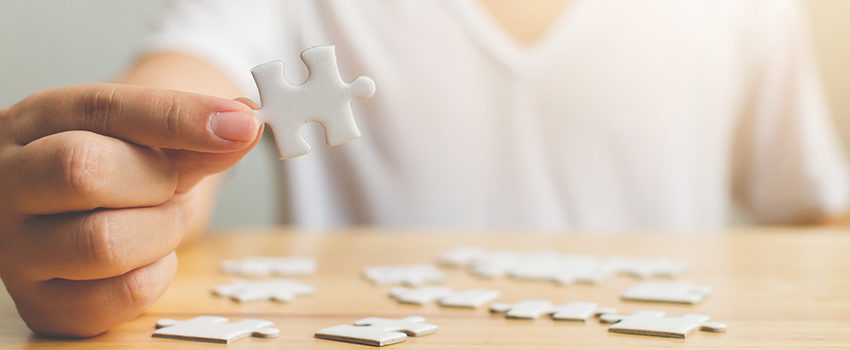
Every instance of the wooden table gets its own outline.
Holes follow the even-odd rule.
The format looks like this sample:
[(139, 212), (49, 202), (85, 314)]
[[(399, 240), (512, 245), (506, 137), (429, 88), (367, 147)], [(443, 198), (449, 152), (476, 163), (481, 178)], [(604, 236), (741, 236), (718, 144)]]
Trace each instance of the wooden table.
[[(367, 316), (400, 317), (419, 314), (440, 327), (437, 333), (390, 346), (395, 349), (452, 348), (535, 349), (641, 349), (664, 348), (773, 349), (850, 348), (850, 233), (837, 230), (760, 229), (696, 235), (620, 234), (598, 235), (564, 234), (384, 231), (361, 229), (318, 234), (290, 232), (235, 232), (208, 236), (180, 252), (180, 272), (165, 295), (143, 316), (101, 336), (82, 340), (44, 339), (33, 335), (19, 318), (7, 293), (0, 297), (0, 348), (200, 348), (219, 348), (223, 345), (150, 338), (157, 318), (183, 319), (205, 314), (225, 316), (235, 320), (247, 317), (273, 320), (282, 332), (278, 339), (244, 339), (228, 346), (234, 348), (285, 348), (364, 349), (368, 347), (313, 338), (313, 332), (324, 327), (352, 322)], [(554, 321), (545, 317), (537, 320), (507, 320), (501, 315), (492, 315), (484, 308), (472, 310), (398, 304), (387, 296), (387, 287), (375, 287), (361, 278), (362, 267), (371, 265), (433, 262), (440, 251), (463, 245), (529, 250), (547, 249), (603, 255), (662, 256), (687, 259), (692, 265), (684, 279), (714, 287), (714, 294), (696, 306), (619, 301), (618, 294), (637, 281), (621, 275), (599, 284), (559, 286), (544, 282), (525, 282), (505, 279), (483, 280), (471, 277), (463, 269), (447, 269), (449, 285), (457, 288), (486, 287), (503, 291), (502, 301), (515, 301), (522, 298), (544, 298), (560, 303), (586, 299), (627, 312), (651, 308), (673, 314), (702, 313), (728, 325), (728, 334), (698, 332), (683, 340), (613, 334), (595, 320), (582, 323)], [(259, 302), (240, 304), (210, 295), (210, 287), (231, 279), (217, 271), (218, 260), (250, 255), (291, 255), (316, 257), (319, 267), (316, 275), (298, 279), (317, 287), (318, 293), (286, 304)]]

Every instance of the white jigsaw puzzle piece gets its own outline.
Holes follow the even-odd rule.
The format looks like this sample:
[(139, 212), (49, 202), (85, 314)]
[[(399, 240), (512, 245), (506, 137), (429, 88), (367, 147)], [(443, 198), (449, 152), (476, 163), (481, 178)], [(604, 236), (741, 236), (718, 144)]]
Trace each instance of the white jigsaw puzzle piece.
[(585, 321), (592, 316), (598, 316), (604, 314), (616, 313), (616, 309), (612, 308), (600, 308), (597, 303), (591, 302), (578, 301), (576, 302), (570, 302), (564, 305), (553, 307), (553, 311), (552, 318), (556, 320), (573, 321)]
[(220, 267), (223, 272), (238, 275), (254, 277), (259, 277), (272, 275), (289, 276), (300, 276), (313, 274), (316, 269), (315, 259), (303, 257), (246, 257), (246, 258), (235, 260), (224, 260), (220, 262)]
[(580, 301), (572, 302), (562, 305), (553, 305), (550, 301), (544, 300), (522, 300), (515, 304), (499, 303), (490, 304), (490, 311), (494, 313), (505, 313), (506, 317), (520, 319), (536, 319), (544, 315), (552, 315), (552, 319), (566, 321), (585, 321), (591, 316), (595, 316), (614, 313), (617, 309), (609, 308), (600, 308), (596, 303)]
[(315, 293), (315, 288), (305, 284), (289, 280), (281, 279), (273, 279), (261, 281), (250, 281), (236, 280), (229, 284), (216, 286), (213, 290), (213, 293), (220, 296), (227, 297), (235, 301), (244, 302), (267, 300), (286, 302), (293, 300), (296, 296), (303, 295), (310, 295)]
[(644, 301), (696, 304), (711, 293), (711, 288), (707, 286), (695, 285), (685, 281), (675, 281), (673, 282), (642, 282), (630, 288), (621, 294), (621, 298), (625, 300)]
[(383, 346), (393, 344), (404, 341), (409, 336), (418, 337), (436, 332), (439, 326), (425, 323), (425, 318), (418, 316), (410, 316), (403, 319), (392, 319), (372, 317), (359, 320), (355, 322), (355, 325), (339, 325), (319, 330), (313, 335), (317, 338), (356, 343), (374, 346)]
[(399, 302), (413, 304), (424, 304), (429, 303), (454, 293), (452, 289), (448, 287), (438, 286), (424, 286), (426, 287), (412, 288), (397, 287), (390, 290), (390, 295), (399, 301)]
[(159, 319), (156, 325), (157, 329), (152, 335), (153, 337), (196, 341), (228, 344), (239, 339), (250, 336), (266, 338), (277, 337), (280, 332), (271, 321), (252, 319), (247, 319), (237, 322), (228, 322), (228, 318), (213, 316), (200, 316), (187, 320), (181, 321), (170, 319)]
[(493, 313), (505, 313), (507, 318), (528, 319), (536, 319), (551, 312), (553, 305), (550, 301), (544, 300), (522, 300), (515, 304), (499, 303), (494, 303), (490, 305), (490, 311)]
[(667, 317), (664, 312), (656, 311), (638, 311), (631, 315), (609, 314), (604, 314), (600, 316), (600, 321), (604, 323), (615, 323), (609, 327), (609, 332), (628, 334), (678, 338), (685, 338), (696, 330), (700, 330), (710, 332), (726, 332), (726, 325), (718, 322), (709, 322), (710, 316), (695, 314), (687, 314), (677, 317)]
[(322, 46), (306, 49), (301, 54), (301, 59), (309, 71), (309, 76), (302, 85), (291, 85), (284, 77), (284, 65), (282, 61), (274, 61), (254, 67), (251, 72), (259, 91), (261, 107), (256, 113), (260, 121), (269, 124), (273, 131), (280, 159), (292, 158), (306, 154), (311, 149), (302, 133), (304, 125), (309, 122), (315, 122), (321, 124), (324, 130), (326, 143), (331, 146), (342, 144), (360, 136), (350, 105), (352, 98), (366, 99), (372, 97), (375, 91), (375, 82), (370, 78), (361, 76), (349, 84), (342, 80), (338, 67), (334, 46)]
[(456, 292), (439, 299), (440, 306), (471, 308), (476, 308), (482, 305), (498, 298), (501, 296), (501, 292), (496, 290), (484, 289), (471, 289), (467, 290)]
[(621, 274), (629, 275), (640, 278), (659, 277), (676, 277), (687, 269), (687, 262), (665, 258), (657, 258), (655, 259), (626, 259), (622, 261), (619, 270)]
[(403, 284), (410, 286), (418, 286), (430, 283), (440, 283), (444, 281), (445, 277), (444, 273), (436, 267), (432, 265), (418, 264), (420, 265), (373, 266), (375, 267), (367, 267), (364, 271), (364, 276), (369, 280), (378, 285)]
[(477, 259), (487, 254), (487, 253), (483, 248), (477, 247), (459, 247), (457, 248), (443, 252), (438, 260), (441, 264), (453, 266), (467, 266)]

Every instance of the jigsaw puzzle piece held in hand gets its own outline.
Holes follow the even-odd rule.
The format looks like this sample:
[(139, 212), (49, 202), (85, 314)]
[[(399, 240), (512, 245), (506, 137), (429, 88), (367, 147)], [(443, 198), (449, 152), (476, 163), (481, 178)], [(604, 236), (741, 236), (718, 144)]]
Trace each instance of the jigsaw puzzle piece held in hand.
[(418, 316), (410, 316), (403, 319), (392, 319), (372, 317), (363, 319), (356, 321), (354, 326), (350, 325), (339, 325), (319, 330), (314, 334), (316, 338), (356, 343), (374, 346), (383, 346), (398, 343), (403, 341), (409, 336), (417, 337), (433, 333), (437, 331), (439, 326), (425, 323), (425, 318)]
[(352, 98), (371, 98), (375, 91), (375, 82), (370, 78), (361, 76), (349, 84), (343, 81), (339, 72), (334, 46), (321, 46), (308, 49), (301, 53), (301, 57), (309, 72), (307, 80), (302, 85), (292, 85), (284, 79), (284, 65), (282, 61), (274, 61), (257, 66), (252, 69), (252, 74), (259, 90), (261, 108), (256, 113), (260, 121), (267, 123), (271, 126), (278, 149), (280, 159), (292, 158), (308, 153), (311, 148), (302, 134), (303, 126), (309, 122), (317, 122), (323, 126), (327, 145), (334, 146), (344, 143), (360, 136), (359, 130), (355, 122), (350, 104)]
[(247, 319), (237, 322), (228, 322), (228, 318), (213, 316), (200, 316), (187, 320), (181, 321), (170, 319), (159, 319), (156, 325), (157, 329), (152, 335), (152, 337), (206, 342), (228, 344), (239, 339), (251, 336), (265, 338), (277, 337), (280, 332), (271, 321), (252, 319)]
[(664, 312), (656, 311), (638, 311), (631, 315), (609, 314), (604, 314), (600, 316), (600, 321), (604, 323), (615, 323), (609, 327), (609, 332), (628, 334), (678, 338), (685, 338), (690, 334), (697, 330), (712, 332), (726, 332), (726, 324), (715, 322), (709, 322), (710, 316), (695, 314), (687, 314), (677, 317), (667, 317)]

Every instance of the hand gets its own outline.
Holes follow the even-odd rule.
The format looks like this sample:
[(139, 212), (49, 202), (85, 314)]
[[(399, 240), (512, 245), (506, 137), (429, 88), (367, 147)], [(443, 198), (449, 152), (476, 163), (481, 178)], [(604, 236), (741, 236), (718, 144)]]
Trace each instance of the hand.
[(201, 212), (201, 181), (207, 176), (224, 170), (236, 164), (258, 141), (261, 128), (251, 109), (243, 103), (201, 95), (112, 84), (89, 84), (39, 92), (9, 108), (0, 110), (0, 274), (22, 317), (31, 329), (42, 334), (85, 337), (96, 335), (138, 316), (163, 293), (176, 271), (177, 261), (174, 252), (192, 222)]

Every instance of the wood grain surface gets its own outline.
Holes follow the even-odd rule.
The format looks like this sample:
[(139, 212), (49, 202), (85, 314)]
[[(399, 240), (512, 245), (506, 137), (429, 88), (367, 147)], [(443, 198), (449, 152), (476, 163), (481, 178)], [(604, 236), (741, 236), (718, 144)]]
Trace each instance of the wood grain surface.
[[(371, 316), (392, 317), (420, 315), (441, 327), (437, 333), (390, 346), (394, 349), (654, 349), (658, 348), (777, 349), (850, 348), (850, 233), (841, 230), (759, 229), (697, 234), (617, 233), (598, 235), (567, 233), (370, 230), (366, 228), (331, 232), (300, 232), (292, 230), (229, 232), (207, 236), (179, 252), (179, 273), (166, 293), (144, 316), (100, 336), (88, 339), (52, 339), (34, 336), (20, 319), (7, 293), (0, 296), (0, 349), (71, 348), (90, 349), (111, 348), (177, 349), (218, 348), (222, 345), (150, 338), (157, 318), (185, 319), (198, 315), (220, 315), (236, 320), (249, 317), (272, 320), (282, 331), (277, 339), (244, 339), (228, 346), (236, 349), (269, 348), (365, 349), (370, 347), (313, 338), (313, 331)], [(388, 287), (376, 287), (360, 277), (364, 266), (432, 262), (441, 251), (464, 245), (475, 245), (495, 249), (539, 250), (644, 257), (664, 256), (689, 260), (691, 267), (682, 279), (714, 287), (714, 294), (695, 306), (621, 301), (618, 294), (638, 281), (621, 275), (597, 285), (558, 286), (551, 283), (519, 281), (507, 279), (483, 280), (470, 276), (462, 269), (446, 268), (448, 285), (455, 288), (491, 288), (503, 291), (502, 301), (510, 302), (527, 298), (549, 299), (557, 303), (586, 300), (627, 313), (644, 309), (665, 311), (669, 314), (702, 313), (728, 325), (728, 334), (698, 332), (683, 340), (608, 333), (607, 327), (594, 320), (583, 323), (553, 321), (546, 317), (536, 320), (508, 320), (502, 315), (492, 315), (484, 308), (473, 310), (399, 304), (387, 296)], [(319, 271), (313, 276), (294, 279), (316, 286), (317, 295), (298, 298), (290, 303), (258, 302), (242, 304), (213, 296), (209, 289), (232, 279), (218, 271), (218, 260), (253, 255), (287, 255), (316, 257)]]

